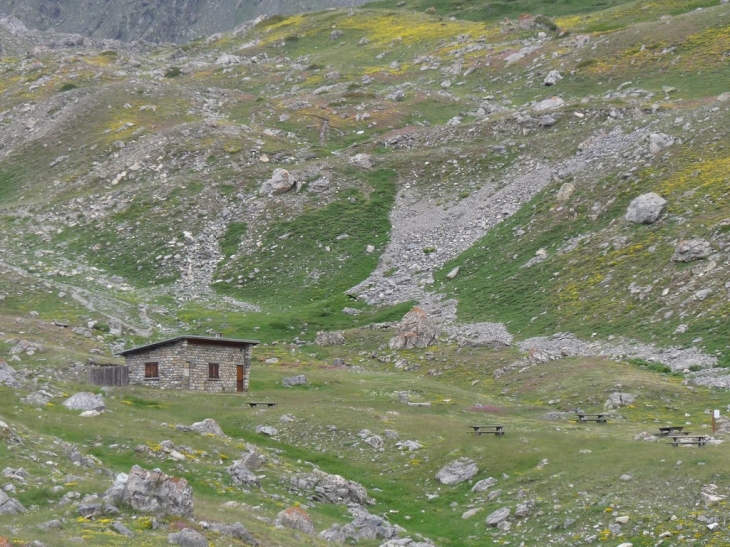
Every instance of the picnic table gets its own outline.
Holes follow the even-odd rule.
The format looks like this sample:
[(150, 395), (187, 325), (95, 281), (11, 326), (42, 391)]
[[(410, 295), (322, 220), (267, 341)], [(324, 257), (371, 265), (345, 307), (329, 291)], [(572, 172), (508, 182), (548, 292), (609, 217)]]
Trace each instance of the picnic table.
[(667, 436), (671, 434), (680, 433), (681, 433), (684, 428), (684, 426), (663, 426), (665, 427), (660, 427), (658, 428), (661, 436)]
[(246, 402), (251, 408), (255, 407), (259, 405), (263, 406), (272, 407), (276, 406), (276, 402)]
[(577, 422), (586, 422), (593, 421), (597, 423), (607, 423), (607, 414), (603, 413), (593, 414), (577, 413)]
[(677, 447), (681, 445), (697, 445), (701, 447), (705, 446), (709, 437), (708, 435), (694, 435), (687, 432), (685, 433), (680, 433), (672, 435), (670, 433), (669, 437), (671, 441), (672, 446)]
[(469, 432), (475, 435), (480, 435), (485, 433), (489, 434), (500, 435), (505, 435), (504, 426), (500, 425), (473, 425), (469, 427), (473, 430)]

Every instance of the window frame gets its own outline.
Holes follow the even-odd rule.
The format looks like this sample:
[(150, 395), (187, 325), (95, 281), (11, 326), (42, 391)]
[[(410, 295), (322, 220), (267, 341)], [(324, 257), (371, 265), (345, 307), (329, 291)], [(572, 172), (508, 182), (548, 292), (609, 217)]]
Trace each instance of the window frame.
[(220, 380), (220, 363), (208, 363), (208, 380)]
[(145, 380), (159, 380), (159, 362), (145, 362), (144, 377)]

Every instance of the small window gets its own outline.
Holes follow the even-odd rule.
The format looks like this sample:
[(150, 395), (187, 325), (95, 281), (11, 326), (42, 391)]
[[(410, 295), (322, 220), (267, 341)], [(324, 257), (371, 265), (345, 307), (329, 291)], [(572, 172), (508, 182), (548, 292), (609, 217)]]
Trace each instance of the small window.
[(145, 378), (159, 378), (158, 362), (150, 362), (145, 364)]
[(219, 364), (215, 363), (209, 363), (209, 378), (212, 379), (219, 379)]

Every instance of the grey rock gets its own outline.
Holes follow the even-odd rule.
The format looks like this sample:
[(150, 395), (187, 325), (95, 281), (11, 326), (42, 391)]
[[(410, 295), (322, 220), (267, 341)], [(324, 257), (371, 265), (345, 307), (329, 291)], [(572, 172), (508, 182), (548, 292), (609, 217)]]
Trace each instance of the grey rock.
[(540, 126), (545, 127), (550, 127), (554, 126), (557, 122), (557, 121), (553, 116), (549, 115), (543, 115), (542, 117), (541, 115), (539, 122)]
[(483, 322), (452, 326), (448, 328), (448, 332), (451, 337), (456, 340), (459, 346), (470, 347), (477, 347), (502, 348), (511, 346), (513, 338), (506, 328), (504, 324), (496, 323)]
[(342, 345), (346, 343), (345, 337), (342, 332), (336, 331), (328, 332), (320, 331), (316, 333), (315, 344), (319, 346)]
[(556, 200), (561, 203), (567, 202), (575, 191), (575, 185), (571, 183), (564, 183), (561, 187), (556, 195)]
[(476, 493), (482, 492), (487, 490), (498, 483), (497, 479), (493, 477), (489, 477), (479, 481), (472, 487), (471, 492)]
[(253, 471), (258, 470), (266, 464), (266, 458), (262, 454), (258, 452), (254, 449), (248, 449), (250, 450), (242, 454), (240, 459), (247, 468)]
[(57, 519), (53, 520), (49, 521), (36, 525), (38, 526), (35, 527), (43, 531), (57, 530), (63, 528), (63, 523)]
[(700, 238), (694, 238), (696, 239), (680, 240), (676, 246), (674, 255), (672, 256), (672, 260), (676, 262), (689, 262), (702, 259), (708, 257), (711, 253), (711, 248), (709, 242)]
[(117, 533), (126, 537), (130, 538), (134, 537), (135, 534), (130, 530), (121, 522), (117, 521), (111, 524), (110, 528)]
[(487, 497), (488, 501), (491, 502), (497, 499), (502, 494), (503, 490), (501, 489), (496, 489), (489, 493)]
[(349, 164), (366, 170), (372, 169), (373, 165), (372, 157), (369, 154), (359, 153), (349, 159)]
[(0, 515), (13, 515), (23, 513), (27, 510), (14, 498), (10, 498), (4, 491), (0, 490)]
[(315, 491), (315, 499), (335, 504), (345, 504), (372, 505), (376, 501), (369, 497), (366, 489), (357, 482), (350, 481), (339, 475), (330, 475), (316, 468), (312, 473), (304, 474), (295, 474), (289, 477), (289, 486), (291, 490), (298, 492)]
[(246, 528), (239, 522), (230, 525), (218, 523), (209, 525), (211, 530), (225, 536), (235, 538), (252, 545), (257, 545), (258, 543)]
[(632, 200), (626, 212), (625, 219), (630, 222), (648, 224), (654, 223), (660, 216), (667, 202), (662, 197), (655, 193), (651, 193), (643, 194)]
[(438, 336), (439, 332), (435, 324), (421, 308), (415, 308), (406, 314), (396, 328), (395, 334), (389, 342), (389, 347), (396, 350), (403, 349), (424, 348), (431, 344)]
[(286, 377), (282, 379), (282, 385), (290, 387), (307, 384), (307, 380), (305, 375), (299, 375), (291, 377)]
[(384, 443), (383, 439), (381, 436), (377, 435), (372, 436), (365, 439), (365, 442), (372, 447), (377, 449), (382, 447)]
[(85, 411), (94, 410), (101, 411), (105, 410), (105, 404), (101, 395), (87, 392), (80, 392), (72, 396), (61, 404), (65, 407), (72, 410), (78, 410)]
[(566, 104), (564, 100), (559, 97), (553, 97), (539, 102), (533, 105), (533, 110), (537, 112), (542, 111), (556, 109), (561, 107)]
[(436, 480), (441, 483), (447, 485), (455, 485), (466, 481), (474, 477), (478, 472), (478, 468), (475, 462), (468, 458), (459, 458), (441, 469), (436, 475)]
[(664, 149), (673, 145), (675, 141), (673, 137), (662, 133), (653, 133), (649, 135), (649, 151), (652, 153), (657, 153)]
[(135, 465), (131, 470), (125, 484), (122, 496), (122, 503), (138, 512), (158, 516), (179, 516), (193, 518), (194, 508), (192, 490), (185, 479), (169, 476), (159, 470), (147, 471)]
[(7, 364), (4, 360), (0, 359), (0, 385), (4, 385), (11, 388), (20, 388), (21, 384), (17, 377), (17, 374), (14, 368)]
[(558, 70), (551, 70), (543, 81), (543, 85), (547, 86), (551, 86), (556, 84), (560, 80), (564, 78)]
[(191, 430), (203, 434), (208, 434), (213, 435), (219, 437), (227, 437), (219, 425), (215, 420), (209, 418), (199, 422), (193, 423), (190, 427)]
[(268, 436), (275, 436), (278, 434), (278, 430), (270, 426), (260, 425), (256, 427), (255, 431), (258, 433)]
[(313, 535), (315, 531), (313, 523), (308, 513), (299, 507), (290, 507), (278, 513), (275, 523), (281, 526), (308, 534)]
[(352, 522), (342, 526), (334, 523), (329, 529), (325, 530), (318, 535), (329, 542), (342, 543), (377, 540), (389, 540), (398, 538), (402, 529), (396, 525), (392, 525), (383, 517), (369, 513), (365, 508), (355, 504), (348, 505), (348, 510), (354, 518)]
[(261, 195), (267, 196), (284, 194), (296, 186), (296, 179), (287, 169), (277, 168), (274, 171), (270, 179), (263, 184), (259, 191)]
[(170, 544), (175, 544), (181, 547), (208, 547), (208, 541), (204, 536), (195, 530), (190, 528), (184, 528), (181, 532), (168, 535), (168, 540)]
[(237, 460), (232, 465), (227, 468), (227, 470), (234, 484), (241, 486), (260, 488), (260, 482), (255, 473), (248, 468), (243, 460)]
[(405, 441), (396, 443), (396, 446), (401, 450), (414, 451), (420, 449), (423, 445), (417, 441), (413, 440), (409, 440)]
[(103, 499), (104, 506), (117, 506), (121, 505), (123, 498), (124, 490), (129, 477), (126, 473), (120, 473), (115, 476), (115, 480), (113, 486), (108, 489), (104, 494)]
[(616, 393), (611, 393), (604, 405), (604, 408), (609, 409), (614, 409), (633, 404), (636, 400), (635, 396), (629, 393), (625, 393), (615, 392)]
[(511, 513), (510, 509), (506, 507), (498, 509), (486, 517), (485, 522), (486, 525), (496, 527), (501, 523), (507, 519), (508, 519)]
[(50, 395), (44, 393), (36, 392), (32, 393), (21, 399), (22, 402), (26, 404), (37, 408), (41, 408), (46, 406), (46, 405), (51, 399)]
[(89, 503), (81, 503), (77, 509), (77, 513), (82, 517), (87, 519), (91, 519), (95, 515), (101, 513), (102, 503), (98, 502), (91, 502)]
[(530, 514), (534, 505), (534, 500), (528, 500), (519, 504), (515, 509), (514, 516), (517, 518), (527, 518)]
[(446, 275), (447, 279), (454, 279), (458, 276), (460, 269), (458, 266), (453, 269)]

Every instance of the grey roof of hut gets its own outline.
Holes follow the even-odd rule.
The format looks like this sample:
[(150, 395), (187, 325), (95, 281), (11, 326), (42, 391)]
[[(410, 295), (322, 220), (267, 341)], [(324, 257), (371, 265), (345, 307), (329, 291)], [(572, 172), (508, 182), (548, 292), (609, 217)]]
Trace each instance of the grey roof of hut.
[(218, 337), (212, 337), (189, 335), (184, 335), (147, 344), (119, 352), (117, 355), (125, 356), (162, 346), (176, 343), (183, 340), (200, 341), (216, 345), (235, 346), (246, 347), (244, 346), (256, 345), (260, 343), (258, 340), (241, 339), (237, 339)]

